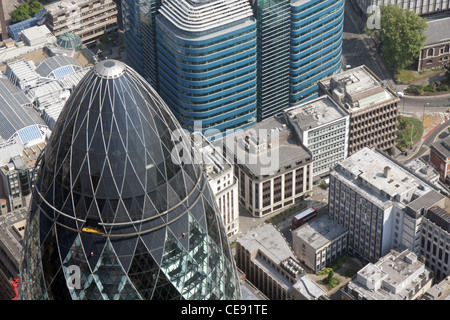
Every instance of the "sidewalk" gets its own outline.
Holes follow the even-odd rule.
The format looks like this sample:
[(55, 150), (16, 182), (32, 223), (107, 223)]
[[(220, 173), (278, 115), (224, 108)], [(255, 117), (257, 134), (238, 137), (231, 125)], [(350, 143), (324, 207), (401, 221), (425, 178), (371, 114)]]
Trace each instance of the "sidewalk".
[(424, 139), (423, 141), (423, 138), (417, 142), (410, 150), (406, 150), (405, 152), (401, 152), (401, 153), (393, 157), (393, 158), (399, 162), (403, 163), (407, 161), (412, 159), (420, 149), (422, 146)]
[[(450, 124), (447, 120), (440, 123), (434, 127), (434, 128), (427, 132), (422, 136), (421, 140), (416, 143), (411, 149), (406, 151), (407, 153), (406, 155), (402, 153), (401, 153), (393, 158), (400, 162), (405, 162), (412, 159), (416, 154), (416, 153), (420, 151), (424, 144), (429, 147), (429, 142), (425, 143), (426, 139), (430, 134), (435, 133), (436, 129), (440, 128), (443, 125), (447, 124), (447, 127), (445, 127), (441, 128), (439, 134), (443, 131), (449, 126), (450, 126)], [(432, 143), (436, 140), (437, 136), (430, 142)], [(423, 150), (424, 152), (425, 154), (425, 150)]]

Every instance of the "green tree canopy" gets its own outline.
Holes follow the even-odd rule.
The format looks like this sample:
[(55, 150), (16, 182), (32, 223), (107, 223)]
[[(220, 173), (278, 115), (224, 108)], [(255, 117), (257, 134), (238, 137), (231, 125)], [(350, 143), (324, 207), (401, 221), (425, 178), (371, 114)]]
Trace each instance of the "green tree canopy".
[(426, 37), (425, 32), (427, 25), (425, 20), (411, 10), (403, 10), (396, 5), (388, 4), (380, 7), (381, 13), (380, 30), (378, 30), (382, 42), (381, 49), (385, 60), (388, 66), (395, 72), (412, 64), (419, 55), (420, 51), (425, 43)]
[(34, 1), (29, 2), (29, 13), (33, 18), (37, 13), (41, 12), (44, 7), (41, 3), (36, 0), (32, 0)]
[(18, 6), (15, 10), (10, 13), (12, 22), (15, 23), (23, 21), (29, 19), (33, 17), (43, 9), (44, 7), (41, 3), (36, 0), (32, 0), (22, 4)]
[(30, 16), (29, 11), (29, 5), (26, 3), (19, 5), (15, 10), (10, 13), (12, 22), (15, 23), (23, 21), (28, 19), (32, 17)]

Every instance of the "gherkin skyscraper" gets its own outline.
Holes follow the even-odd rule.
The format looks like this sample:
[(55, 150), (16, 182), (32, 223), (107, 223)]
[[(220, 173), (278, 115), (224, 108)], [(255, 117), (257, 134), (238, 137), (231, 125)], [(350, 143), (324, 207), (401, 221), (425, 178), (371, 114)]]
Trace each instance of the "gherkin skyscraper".
[(197, 299), (239, 299), (239, 285), (229, 245), (201, 164), (189, 160), (195, 151), (188, 145), (184, 133), (166, 105), (148, 83), (131, 68), (119, 61), (107, 60), (98, 63), (80, 82), (65, 105), (46, 148), (40, 156), (36, 167), (38, 171), (25, 238), (19, 295), (20, 299)]

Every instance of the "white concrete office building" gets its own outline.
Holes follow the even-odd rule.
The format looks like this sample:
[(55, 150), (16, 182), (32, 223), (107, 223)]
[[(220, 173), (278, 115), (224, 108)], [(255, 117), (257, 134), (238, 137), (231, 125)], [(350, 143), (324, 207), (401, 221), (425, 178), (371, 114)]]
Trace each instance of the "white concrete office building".
[(226, 137), (226, 150), (227, 156), (235, 165), (235, 173), (239, 181), (239, 201), (249, 213), (256, 217), (262, 217), (275, 212), (279, 212), (295, 205), (302, 201), (304, 196), (311, 192), (313, 183), (312, 176), (313, 165), (311, 152), (299, 142), (294, 130), (288, 126), (283, 116), (268, 118), (244, 130), (238, 130), (234, 133)]
[(328, 264), (341, 256), (347, 252), (347, 240), (348, 230), (327, 216), (322, 216), (292, 231), (293, 250), (301, 262), (314, 271), (317, 272), (324, 268)]
[(238, 191), (238, 180), (234, 174), (234, 164), (229, 161), (224, 157), (221, 149), (215, 146), (199, 132), (193, 132), (191, 136), (195, 146), (202, 156), (206, 171), (208, 182), (214, 194), (227, 235), (230, 237), (236, 234), (239, 230), (239, 214)]
[(432, 274), (418, 258), (415, 254), (408, 250), (405, 250), (401, 252), (393, 250), (375, 263), (370, 263), (358, 271), (356, 279), (349, 282), (345, 288), (341, 291), (343, 300), (415, 300), (431, 288), (432, 282)]
[(350, 117), (348, 113), (327, 95), (325, 95), (313, 100), (285, 110), (284, 113), (286, 120), (290, 125), (295, 130), (303, 145), (307, 147), (312, 152), (313, 158), (313, 174), (314, 178), (320, 177), (328, 174), (331, 167), (347, 157), (349, 126)]
[(417, 250), (418, 232), (419, 228), (417, 219), (423, 209), (441, 203), (445, 197), (439, 194), (430, 184), (385, 155), (381, 150), (365, 148), (337, 164), (330, 173), (329, 198), (329, 216), (343, 226), (349, 229), (348, 242), (348, 252), (365, 263), (376, 261), (386, 254), (392, 249), (402, 244), (415, 251)]

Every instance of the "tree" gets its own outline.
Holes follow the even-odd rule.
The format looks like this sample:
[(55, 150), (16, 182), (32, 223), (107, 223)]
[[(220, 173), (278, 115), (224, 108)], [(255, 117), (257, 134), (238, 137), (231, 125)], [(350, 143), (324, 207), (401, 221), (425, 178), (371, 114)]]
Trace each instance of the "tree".
[(332, 269), (328, 274), (327, 279), (326, 277), (325, 283), (328, 283), (326, 284), (331, 285), (333, 281), (334, 273), (334, 272)]
[(425, 32), (427, 25), (425, 20), (411, 10), (404, 10), (395, 5), (390, 4), (381, 6), (381, 19), (380, 23), (381, 29), (377, 31), (381, 39), (381, 49), (386, 63), (394, 73), (412, 64), (418, 58), (420, 51), (424, 45), (426, 38)]
[(35, 0), (34, 0), (30, 2), (29, 3), (29, 13), (33, 18), (37, 13), (41, 12), (44, 7), (41, 3)]
[(30, 16), (29, 11), (29, 5), (26, 3), (19, 5), (15, 10), (10, 13), (12, 22), (15, 23), (23, 21), (28, 19), (32, 17)]
[(12, 22), (15, 23), (23, 21), (29, 19), (33, 17), (43, 9), (44, 7), (41, 3), (36, 0), (32, 0), (34, 1), (29, 1), (18, 6), (15, 10), (10, 13)]

